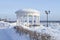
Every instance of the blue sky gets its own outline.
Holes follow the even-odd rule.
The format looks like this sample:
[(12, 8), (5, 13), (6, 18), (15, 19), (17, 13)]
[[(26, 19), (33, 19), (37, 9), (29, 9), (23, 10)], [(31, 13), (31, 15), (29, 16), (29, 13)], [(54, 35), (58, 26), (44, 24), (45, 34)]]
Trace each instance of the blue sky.
[(40, 11), (41, 13), (41, 20), (46, 20), (46, 15), (44, 11), (46, 10), (50, 10), (51, 12), (49, 15), (49, 20), (60, 20), (60, 0), (0, 0), (0, 18), (9, 18), (13, 19), (14, 18), (15, 19), (16, 18), (15, 11), (20, 10), (18, 9), (31, 8), (36, 9)]

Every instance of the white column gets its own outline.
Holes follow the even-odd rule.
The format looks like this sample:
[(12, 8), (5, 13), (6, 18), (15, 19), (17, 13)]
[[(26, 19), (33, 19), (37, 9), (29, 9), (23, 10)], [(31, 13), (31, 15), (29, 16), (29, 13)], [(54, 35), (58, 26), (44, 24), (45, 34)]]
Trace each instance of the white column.
[(21, 18), (19, 18), (19, 24), (21, 24)]
[(18, 27), (17, 22), (18, 24), (18, 18), (16, 24)]
[(23, 25), (23, 20), (24, 20), (22, 15), (22, 21), (21, 19)]
[(34, 24), (34, 15), (32, 15), (32, 24)]
[(40, 24), (40, 16), (37, 16), (36, 21), (37, 24)]
[(36, 24), (38, 24), (38, 20), (39, 22), (37, 15), (36, 17)]
[(18, 27), (18, 14), (16, 14), (17, 18), (16, 26), (17, 25)]
[(39, 25), (40, 23), (40, 15), (39, 17)]
[(36, 21), (35, 25), (36, 23), (37, 25), (37, 17), (35, 17)]
[(21, 23), (20, 21), (21, 25), (23, 22), (23, 17), (21, 15), (21, 21), (20, 19)]
[(29, 23), (29, 16), (27, 14), (27, 23)]
[(19, 26), (20, 24), (19, 19), (19, 15), (17, 13), (17, 24), (15, 25)]
[(20, 25), (19, 18), (17, 20), (17, 26), (19, 26)]

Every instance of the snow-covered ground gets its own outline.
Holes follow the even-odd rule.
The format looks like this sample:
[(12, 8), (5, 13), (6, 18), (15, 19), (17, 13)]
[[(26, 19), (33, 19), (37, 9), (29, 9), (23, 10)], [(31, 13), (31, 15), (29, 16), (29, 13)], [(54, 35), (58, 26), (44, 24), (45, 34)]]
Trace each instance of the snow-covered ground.
[(0, 40), (29, 40), (29, 37), (25, 35), (20, 35), (17, 33), (16, 32), (13, 28), (9, 29), (0, 29)]
[(29, 40), (29, 36), (25, 35), (19, 35), (19, 32), (18, 34), (14, 28), (13, 27), (17, 24), (15, 23), (11, 23), (0, 21), (0, 40)]
[[(16, 23), (8, 23), (8, 22), (3, 22), (3, 21), (0, 21), (0, 40), (31, 40), (29, 39), (29, 36), (24, 34), (23, 35), (19, 35), (19, 33), (16, 32), (16, 30), (13, 27), (16, 26)], [(32, 30), (32, 31), (36, 31), (42, 33), (50, 34), (52, 36), (52, 40), (60, 40), (60, 24), (59, 23), (49, 23), (49, 27), (42, 26), (43, 24), (41, 25), (41, 27), (37, 27), (33, 29), (33, 28), (30, 29), (28, 28), (27, 29)], [(26, 27), (25, 27), (26, 28)]]

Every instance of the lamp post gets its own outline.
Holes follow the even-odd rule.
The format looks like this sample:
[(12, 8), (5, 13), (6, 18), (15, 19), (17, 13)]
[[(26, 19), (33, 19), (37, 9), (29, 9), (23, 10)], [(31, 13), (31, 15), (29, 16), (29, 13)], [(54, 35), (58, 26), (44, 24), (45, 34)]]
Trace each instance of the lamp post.
[(45, 9), (45, 12), (47, 16), (47, 28), (48, 26), (48, 14), (50, 14), (50, 11), (46, 11)]

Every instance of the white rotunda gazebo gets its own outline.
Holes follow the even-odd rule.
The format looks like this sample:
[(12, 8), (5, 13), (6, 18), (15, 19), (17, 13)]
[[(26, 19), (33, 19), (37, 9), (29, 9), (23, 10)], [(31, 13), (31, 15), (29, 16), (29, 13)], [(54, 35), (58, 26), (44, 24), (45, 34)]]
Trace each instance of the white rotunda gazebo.
[(17, 17), (17, 26), (20, 26), (20, 24), (27, 26), (36, 26), (40, 25), (40, 12), (34, 9), (23, 9), (19, 10), (15, 12)]

